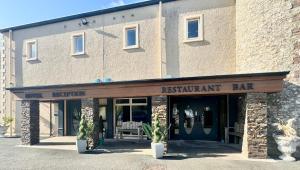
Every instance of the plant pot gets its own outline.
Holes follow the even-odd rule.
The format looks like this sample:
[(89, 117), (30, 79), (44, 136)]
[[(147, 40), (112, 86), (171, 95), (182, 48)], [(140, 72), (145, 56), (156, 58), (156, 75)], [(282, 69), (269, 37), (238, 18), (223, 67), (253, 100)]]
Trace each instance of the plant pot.
[(292, 137), (280, 136), (276, 136), (275, 134), (274, 138), (278, 146), (277, 148), (282, 154), (279, 158), (285, 161), (293, 161), (297, 160), (293, 157), (291, 155), (296, 152), (297, 145), (299, 144), (300, 138), (296, 136)]
[(151, 143), (152, 154), (154, 158), (158, 159), (163, 157), (164, 151), (164, 144), (162, 143)]
[(86, 150), (87, 144), (87, 140), (81, 140), (77, 139), (76, 142), (77, 149), (78, 153), (84, 153)]
[(6, 134), (8, 127), (9, 126), (4, 126), (0, 125), (0, 137), (6, 137), (4, 135)]

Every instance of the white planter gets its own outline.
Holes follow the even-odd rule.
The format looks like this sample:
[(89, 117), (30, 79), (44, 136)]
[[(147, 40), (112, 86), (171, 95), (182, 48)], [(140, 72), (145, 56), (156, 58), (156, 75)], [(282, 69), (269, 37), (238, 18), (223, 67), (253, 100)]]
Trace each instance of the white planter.
[(162, 143), (151, 143), (152, 154), (154, 158), (159, 159), (157, 158), (162, 158), (164, 153), (164, 144)]
[(77, 138), (76, 143), (78, 153), (84, 153), (86, 150), (87, 144), (87, 140), (78, 140)]
[(8, 127), (9, 126), (4, 126), (0, 125), (0, 137), (6, 137), (4, 136), (7, 131)]
[(297, 145), (299, 144), (300, 138), (296, 136), (294, 137), (276, 136), (274, 136), (274, 138), (278, 146), (278, 149), (282, 154), (279, 158), (285, 161), (295, 161), (295, 158), (291, 156), (294, 152), (296, 152)]

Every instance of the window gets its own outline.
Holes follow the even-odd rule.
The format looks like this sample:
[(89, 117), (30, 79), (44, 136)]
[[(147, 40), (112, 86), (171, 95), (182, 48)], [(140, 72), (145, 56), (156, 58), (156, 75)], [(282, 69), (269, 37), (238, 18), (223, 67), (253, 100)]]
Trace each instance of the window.
[(140, 48), (139, 47), (139, 31), (137, 23), (136, 25), (126, 26), (124, 29), (124, 49)]
[(85, 54), (85, 44), (84, 46), (85, 42), (84, 42), (85, 40), (84, 33), (80, 33), (82, 34), (77, 34), (72, 36), (72, 55), (80, 55)]
[(185, 18), (185, 42), (202, 41), (203, 39), (203, 15), (199, 16), (197, 16), (189, 17)]
[(148, 108), (147, 98), (118, 98), (120, 99), (115, 99), (115, 106), (114, 115), (115, 127), (118, 126), (122, 126), (122, 122), (126, 122), (130, 121), (137, 122), (150, 123), (151, 121), (151, 112), (149, 112), (149, 106)]
[(37, 60), (37, 41), (35, 40), (31, 41), (28, 41), (27, 44), (27, 59), (28, 61)]

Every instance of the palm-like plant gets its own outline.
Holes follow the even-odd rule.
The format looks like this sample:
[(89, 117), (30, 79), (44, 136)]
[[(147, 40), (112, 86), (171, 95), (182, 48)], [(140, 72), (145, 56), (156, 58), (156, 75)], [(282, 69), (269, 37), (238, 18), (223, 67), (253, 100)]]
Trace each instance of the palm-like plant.
[(166, 126), (161, 125), (160, 121), (157, 114), (156, 114), (154, 118), (153, 127), (153, 128), (148, 124), (143, 123), (143, 129), (148, 138), (152, 139), (153, 143), (160, 143), (165, 141), (167, 136), (167, 132), (169, 128), (166, 128)]

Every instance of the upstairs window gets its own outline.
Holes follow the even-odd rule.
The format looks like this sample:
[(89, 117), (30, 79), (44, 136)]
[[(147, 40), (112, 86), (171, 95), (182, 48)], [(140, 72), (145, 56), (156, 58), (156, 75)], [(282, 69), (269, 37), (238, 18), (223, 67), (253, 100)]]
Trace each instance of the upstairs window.
[(85, 54), (85, 40), (84, 33), (80, 33), (82, 34), (77, 34), (72, 36), (72, 55), (80, 55)]
[(28, 41), (27, 44), (27, 59), (28, 61), (37, 60), (37, 41), (35, 40), (31, 41)]
[(139, 35), (138, 31), (139, 33), (138, 25), (133, 25), (129, 26), (126, 26), (124, 29), (124, 49), (140, 48), (139, 47)]
[(201, 15), (197, 16), (194, 16), (185, 18), (185, 42), (202, 41), (203, 39), (203, 16)]

